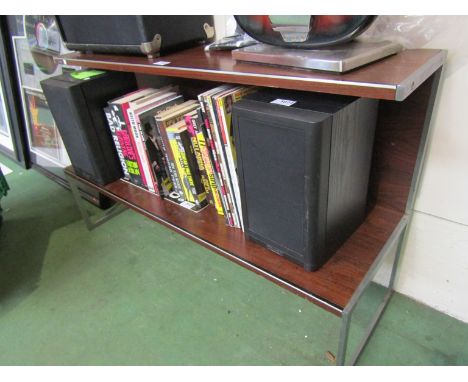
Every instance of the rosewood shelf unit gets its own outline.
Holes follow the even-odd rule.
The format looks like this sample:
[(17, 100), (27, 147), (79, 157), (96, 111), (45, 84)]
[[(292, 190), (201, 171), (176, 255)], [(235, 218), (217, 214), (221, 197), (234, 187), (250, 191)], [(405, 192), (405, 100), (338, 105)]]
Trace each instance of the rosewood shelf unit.
[[(305, 298), (342, 318), (342, 323), (337, 358), (337, 364), (354, 364), (357, 360), (393, 292), (393, 283), (400, 253), (406, 237), (406, 228), (411, 218), (417, 187), (425, 152), (432, 110), (446, 53), (442, 50), (415, 49), (408, 50), (345, 74), (333, 74), (315, 71), (283, 68), (236, 61), (231, 58), (230, 52), (205, 52), (201, 46), (155, 59), (143, 57), (73, 53), (58, 57), (58, 61), (65, 64), (108, 70), (127, 71), (149, 75), (281, 88), (380, 99), (368, 198), (368, 213), (365, 221), (326, 264), (316, 272), (308, 272), (261, 246), (245, 239), (241, 231), (225, 226), (224, 219), (218, 216), (211, 206), (198, 213), (193, 213), (162, 199), (124, 181), (119, 181), (100, 187), (79, 177), (69, 168), (65, 171), (78, 204), (89, 229), (120, 212), (120, 207), (110, 211), (100, 220), (94, 223), (85, 208), (77, 190), (78, 185), (84, 183), (112, 199), (154, 220)], [(385, 291), (359, 338), (360, 342), (351, 349), (349, 342), (353, 313), (360, 304), (364, 304), (364, 295), (376, 285), (383, 287)]]

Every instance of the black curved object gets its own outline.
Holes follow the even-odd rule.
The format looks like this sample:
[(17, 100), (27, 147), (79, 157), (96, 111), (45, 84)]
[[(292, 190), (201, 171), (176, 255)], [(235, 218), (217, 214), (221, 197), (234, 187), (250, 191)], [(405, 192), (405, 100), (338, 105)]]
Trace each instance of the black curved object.
[(259, 41), (267, 44), (291, 48), (302, 49), (311, 49), (324, 47), (344, 43), (352, 40), (367, 29), (370, 26), (377, 16), (364, 15), (310, 15), (293, 16), (263, 15), (236, 15), (235, 18), (239, 26), (250, 36)]

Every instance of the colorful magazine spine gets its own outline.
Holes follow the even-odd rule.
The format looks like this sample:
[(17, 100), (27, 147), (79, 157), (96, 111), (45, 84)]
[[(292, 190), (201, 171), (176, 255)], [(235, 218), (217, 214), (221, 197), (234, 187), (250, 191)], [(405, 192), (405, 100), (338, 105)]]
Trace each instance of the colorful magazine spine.
[(125, 116), (126, 112), (120, 104), (112, 104), (108, 105), (112, 108), (113, 116), (120, 127), (117, 131), (118, 140), (119, 140), (129, 175), (129, 180), (133, 183), (144, 188), (145, 186), (137, 159), (137, 155), (133, 145), (127, 125)]
[[(150, 115), (141, 120), (142, 123), (145, 141), (147, 148), (148, 155), (156, 160), (158, 166), (156, 169), (156, 175), (160, 189), (160, 195), (167, 196), (174, 188), (170, 173), (167, 156), (164, 145), (155, 121), (154, 115)], [(150, 151), (154, 153), (150, 155)]]
[(194, 128), (192, 120), (193, 118), (193, 114), (186, 114), (184, 118), (187, 128), (193, 150), (203, 186), (206, 194), (207, 199), (210, 204), (214, 204), (213, 198), (211, 194), (211, 190), (204, 162), (202, 156), (200, 148)]
[(129, 103), (125, 103), (123, 104), (122, 105), (122, 111), (123, 111), (126, 124), (129, 137), (130, 137), (131, 143), (134, 149), (135, 155), (136, 160), (139, 168), (140, 174), (142, 181), (144, 187), (148, 188), (148, 180), (146, 179), (146, 175), (144, 170), (143, 169), (143, 164), (138, 153), (137, 145), (136, 144), (132, 130), (132, 127), (129, 116)]
[(123, 173), (124, 179), (130, 180), (130, 175), (128, 171), (127, 165), (120, 140), (119, 139), (118, 131), (120, 131), (120, 126), (118, 118), (117, 119), (113, 111), (111, 106), (104, 107), (104, 111), (112, 137), (120, 163)]
[(206, 194), (204, 187), (202, 183), (200, 174), (188, 131), (186, 129), (175, 133), (178, 146), (181, 162), (184, 172), (184, 176), (191, 194), (193, 197), (196, 205), (203, 206), (207, 205)]
[(203, 121), (201, 111), (202, 110), (198, 108), (196, 117), (192, 117), (192, 125), (198, 144), (208, 180), (214, 205), (218, 214), (220, 215), (224, 215), (223, 206), (219, 192), (217, 183), (208, 147), (207, 146), (205, 135), (203, 131)]
[(140, 116), (140, 119), (142, 131), (141, 131), (149, 164), (153, 175), (156, 179), (156, 183), (159, 189), (159, 195), (163, 197), (167, 196), (172, 191), (173, 187), (172, 181), (171, 181), (167, 171), (162, 150), (155, 136), (152, 123), (153, 119), (153, 115), (149, 116)]
[(225, 188), (226, 196), (229, 205), (229, 209), (231, 217), (230, 225), (234, 227), (240, 227), (240, 226), (233, 197), (233, 192), (230, 184), (228, 170), (224, 159), (219, 131), (219, 116), (217, 115), (216, 100), (212, 97), (208, 97), (208, 110), (211, 115), (211, 120), (213, 124), (211, 126), (211, 130), (213, 134), (214, 142), (216, 149), (220, 166), (221, 174)]
[(164, 155), (171, 180), (173, 184), (174, 190), (180, 197), (180, 198), (185, 199), (185, 194), (180, 181), (177, 168), (176, 163), (168, 135), (166, 130), (166, 126), (165, 122), (159, 120), (154, 116), (157, 130), (157, 135), (159, 136), (161, 145)]
[(160, 196), (164, 197), (170, 195), (174, 188), (171, 178), (166, 156), (167, 155), (164, 150), (162, 139), (156, 124), (155, 117), (157, 114), (183, 102), (182, 96), (178, 95), (170, 99), (139, 115), (142, 136), (145, 144), (147, 156), (153, 175), (156, 179), (159, 190)]
[(186, 173), (184, 168), (184, 164), (179, 147), (176, 136), (177, 135), (174, 128), (167, 128), (166, 131), (171, 151), (173, 156), (176, 169), (177, 173), (177, 177), (182, 188), (182, 192), (185, 200), (190, 202), (195, 203), (195, 199), (192, 194), (190, 188), (190, 182), (186, 177)]
[(138, 160), (141, 169), (144, 177), (145, 182), (149, 191), (159, 195), (159, 188), (156, 180), (153, 176), (148, 159), (146, 154), (146, 150), (141, 132), (141, 128), (140, 121), (138, 117), (132, 108), (128, 108), (127, 110), (131, 131), (132, 138), (136, 148)]
[[(231, 188), (233, 192), (233, 197), (240, 228), (244, 230), (242, 215), (240, 192), (235, 160), (235, 156), (233, 152), (233, 145), (231, 139), (232, 128), (231, 119), (231, 112), (230, 108), (234, 100), (233, 94), (229, 94), (225, 97), (221, 97), (217, 99), (217, 103), (218, 115), (220, 116), (219, 121), (220, 139), (225, 161), (227, 164), (227, 169)], [(226, 101), (231, 105), (228, 111)], [(240, 90), (236, 92), (240, 94)]]
[(211, 154), (211, 157), (216, 178), (218, 182), (218, 188), (220, 191), (226, 222), (228, 225), (232, 226), (233, 224), (232, 216), (230, 211), (230, 207), (228, 202), (226, 189), (221, 172), (221, 168), (219, 163), (218, 156), (212, 132), (212, 126), (211, 115), (208, 108), (207, 98), (210, 97), (199, 96), (199, 99), (203, 115), (204, 115), (204, 122), (206, 137), (209, 143), (209, 150)]

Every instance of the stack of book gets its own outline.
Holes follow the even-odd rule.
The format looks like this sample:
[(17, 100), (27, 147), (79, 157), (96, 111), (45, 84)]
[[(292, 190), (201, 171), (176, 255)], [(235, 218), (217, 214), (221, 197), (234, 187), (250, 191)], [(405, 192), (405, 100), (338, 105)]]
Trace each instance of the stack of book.
[(160, 89), (142, 89), (108, 102), (105, 112), (124, 174), (125, 180), (193, 211), (199, 211), (210, 203), (214, 206), (219, 215), (223, 215), (229, 226), (243, 228), (240, 195), (236, 167), (236, 153), (233, 140), (231, 116), (233, 103), (252, 91), (252, 87), (222, 85), (199, 95), (197, 100), (185, 101), (178, 91), (177, 87), (171, 86)]

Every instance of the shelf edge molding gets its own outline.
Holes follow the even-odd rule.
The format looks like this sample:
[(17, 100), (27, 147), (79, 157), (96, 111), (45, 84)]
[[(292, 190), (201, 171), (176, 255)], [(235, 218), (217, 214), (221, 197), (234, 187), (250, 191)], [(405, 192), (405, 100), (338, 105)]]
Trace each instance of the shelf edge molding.
[[(407, 50), (398, 54), (350, 72), (341, 74), (291, 68), (285, 68), (241, 62), (237, 62), (224, 52), (216, 52), (204, 53), (200, 46), (163, 57), (164, 61), (145, 57), (92, 54), (74, 52), (54, 58), (60, 64), (154, 75), (250, 85), (337, 94), (361, 97), (401, 101), (405, 99), (422, 83), (444, 63), (447, 55), (445, 50)], [(187, 66), (193, 59), (193, 65)], [(157, 65), (161, 61), (165, 65)]]

